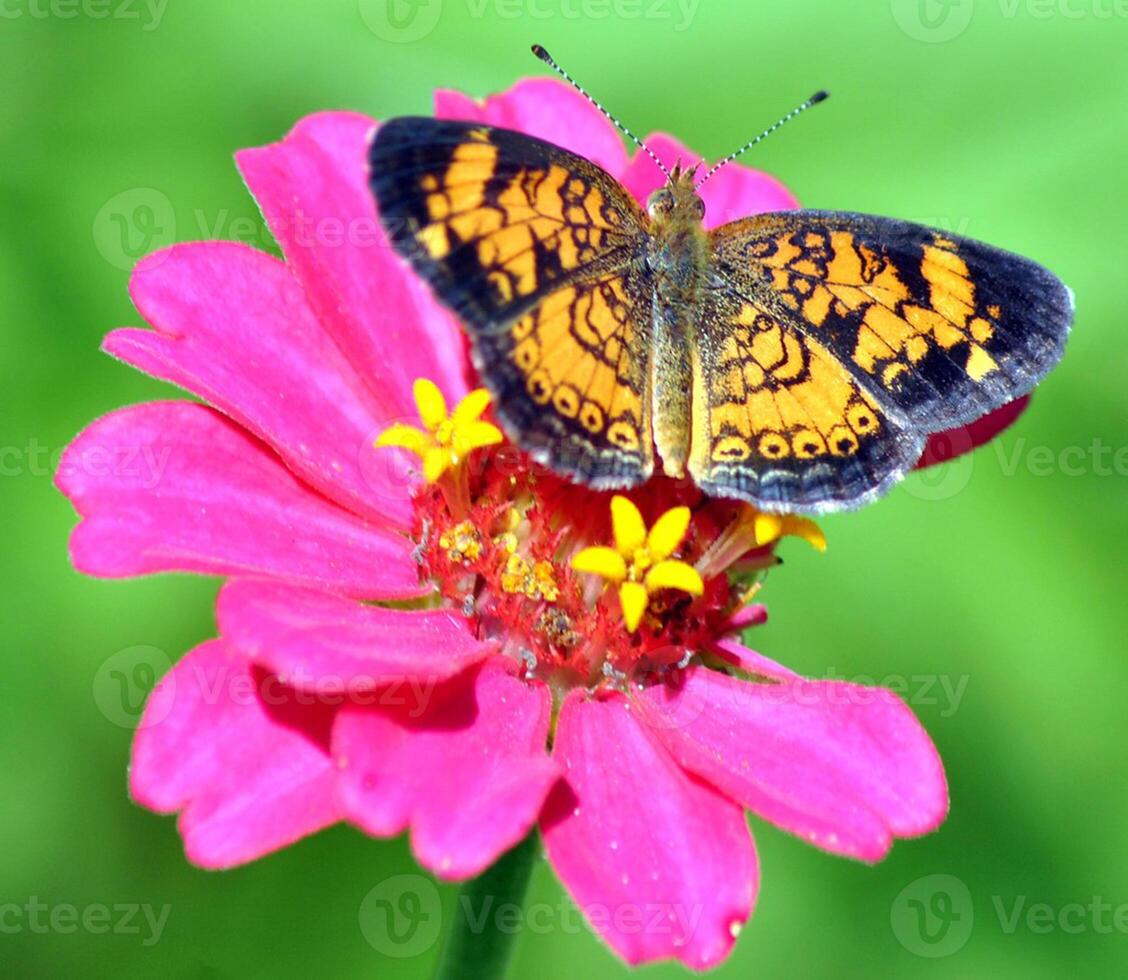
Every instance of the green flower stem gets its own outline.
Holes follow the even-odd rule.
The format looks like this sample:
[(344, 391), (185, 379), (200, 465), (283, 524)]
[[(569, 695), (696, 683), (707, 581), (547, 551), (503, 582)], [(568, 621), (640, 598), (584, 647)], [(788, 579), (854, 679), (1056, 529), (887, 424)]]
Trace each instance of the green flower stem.
[(505, 976), (517, 930), (511, 927), (499, 929), (498, 909), (508, 904), (522, 906), (538, 850), (538, 837), (535, 831), (502, 857), (482, 875), (465, 883), (459, 891), (454, 916), (435, 975), (435, 980), (498, 980)]

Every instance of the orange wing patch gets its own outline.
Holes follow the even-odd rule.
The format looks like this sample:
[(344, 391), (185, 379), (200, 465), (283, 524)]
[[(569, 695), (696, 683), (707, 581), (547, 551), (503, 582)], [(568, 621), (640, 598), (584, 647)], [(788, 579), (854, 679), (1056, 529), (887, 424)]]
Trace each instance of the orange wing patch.
[(709, 321), (710, 344), (701, 343), (695, 410), (709, 415), (709, 423), (695, 419), (694, 468), (706, 474), (703, 486), (774, 506), (814, 510), (856, 506), (880, 494), (913, 465), (928, 433), (966, 424), (1030, 390), (1059, 358), (1072, 314), (1072, 297), (1059, 280), (1036, 263), (977, 242), (902, 221), (840, 212), (802, 211), (753, 216), (711, 231), (713, 273), (728, 289), (714, 290), (716, 325)]
[[(854, 364), (888, 388), (937, 348), (948, 353), (960, 347), (964, 371), (975, 382), (1000, 369), (984, 345), (995, 332), (990, 309), (977, 313), (975, 285), (955, 243), (937, 234), (932, 243), (923, 245), (915, 269), (905, 270), (848, 230), (810, 231), (800, 234), (789, 228), (759, 240), (751, 251), (783, 306), (814, 327), (822, 327), (831, 315), (838, 319), (857, 319), (857, 333), (850, 356)], [(911, 279), (919, 284), (915, 293), (906, 283)]]
[(694, 440), (692, 466), (702, 471), (712, 464), (760, 457), (766, 460), (811, 459), (821, 456), (848, 456), (856, 453), (862, 441), (880, 434), (883, 424), (879, 409), (821, 345), (786, 329), (774, 317), (744, 301), (731, 322), (731, 331), (721, 344), (715, 360), (703, 362), (706, 369), (699, 392), (701, 410), (694, 413), (701, 426)]
[(648, 239), (648, 219), (628, 191), (599, 167), (559, 147), (516, 132), (445, 120), (394, 119), (378, 130), (370, 150), (371, 182), (383, 222), (395, 244), (467, 328), (482, 379), (493, 395), (497, 414), (513, 441), (556, 470), (599, 487), (638, 485), (652, 469), (653, 438), (650, 426), (650, 322), (653, 286), (642, 259)]
[(528, 297), (565, 274), (595, 261), (610, 248), (622, 243), (625, 216), (614, 208), (608, 208), (600, 188), (555, 162), (542, 168), (522, 167), (498, 175), (498, 148), (490, 143), (468, 142), (454, 148), (450, 164), (441, 175), (425, 174), (420, 179), (429, 221), (418, 229), (417, 238), (432, 259), (445, 259), (458, 247), (468, 248), (500, 304)]

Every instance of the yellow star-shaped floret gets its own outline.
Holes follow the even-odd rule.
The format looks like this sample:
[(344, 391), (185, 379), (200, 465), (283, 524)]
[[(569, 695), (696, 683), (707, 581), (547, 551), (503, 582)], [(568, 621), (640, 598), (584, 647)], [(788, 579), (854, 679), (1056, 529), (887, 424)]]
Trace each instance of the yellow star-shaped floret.
[(473, 450), (502, 442), (503, 434), (496, 426), (480, 418), (490, 404), (490, 394), (484, 389), (476, 389), (468, 393), (449, 414), (444, 396), (437, 386), (428, 379), (421, 378), (414, 381), (413, 393), (423, 428), (397, 423), (385, 430), (374, 443), (377, 448), (392, 446), (409, 450), (422, 458), (424, 476), (428, 483), (435, 483), (448, 469), (458, 466)]
[(639, 510), (628, 498), (616, 495), (611, 502), (614, 547), (600, 546), (585, 548), (575, 555), (571, 563), (573, 570), (597, 575), (617, 587), (625, 624), (629, 632), (637, 630), (652, 594), (663, 589), (677, 589), (698, 597), (705, 591), (701, 575), (690, 564), (669, 558), (683, 541), (689, 526), (690, 512), (688, 507), (676, 507), (664, 513), (648, 531)]

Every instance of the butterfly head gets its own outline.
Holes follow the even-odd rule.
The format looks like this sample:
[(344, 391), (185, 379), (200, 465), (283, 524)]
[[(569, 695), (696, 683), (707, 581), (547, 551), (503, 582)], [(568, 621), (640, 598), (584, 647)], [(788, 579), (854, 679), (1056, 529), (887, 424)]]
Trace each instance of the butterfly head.
[(665, 185), (652, 193), (647, 200), (647, 208), (649, 216), (657, 224), (694, 224), (702, 222), (705, 212), (705, 204), (694, 188), (697, 165), (683, 169), (679, 163), (673, 168)]

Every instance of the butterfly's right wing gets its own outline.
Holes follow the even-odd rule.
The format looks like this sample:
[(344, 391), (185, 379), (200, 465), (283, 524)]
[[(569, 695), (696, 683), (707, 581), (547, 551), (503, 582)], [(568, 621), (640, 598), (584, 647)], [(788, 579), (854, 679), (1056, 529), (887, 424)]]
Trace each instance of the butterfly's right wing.
[(493, 395), (496, 414), (514, 441), (556, 471), (599, 487), (631, 486), (646, 480), (653, 466), (650, 408), (650, 284), (641, 262), (647, 234), (647, 218), (627, 190), (598, 166), (555, 145), (516, 132), (470, 123), (411, 117), (394, 119), (379, 127), (370, 149), (370, 183), (390, 240), (469, 330), (479, 372)]

